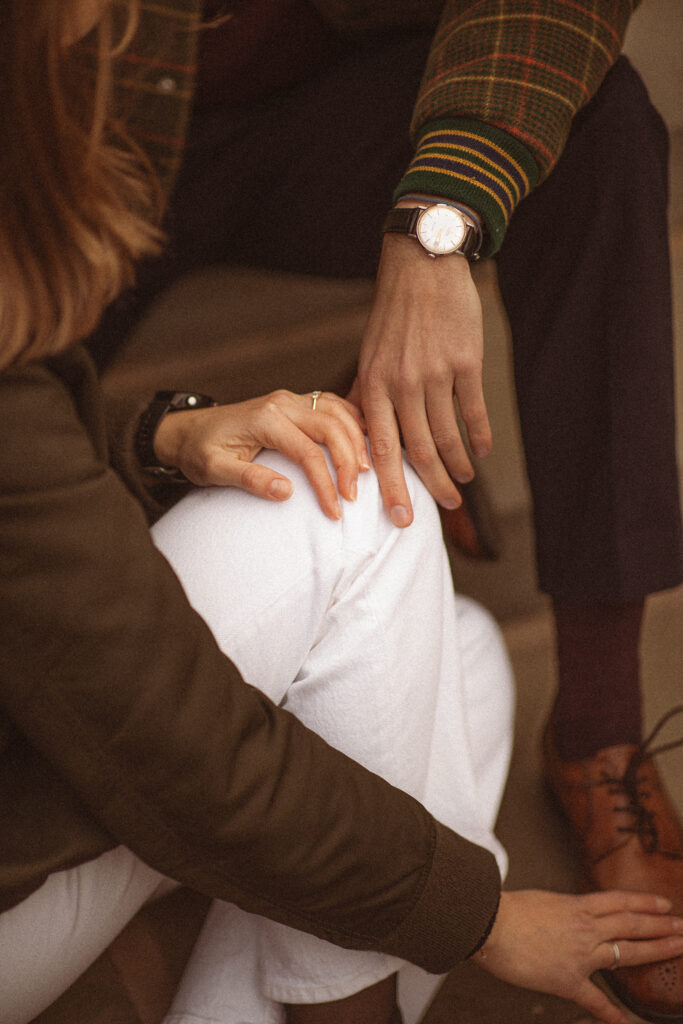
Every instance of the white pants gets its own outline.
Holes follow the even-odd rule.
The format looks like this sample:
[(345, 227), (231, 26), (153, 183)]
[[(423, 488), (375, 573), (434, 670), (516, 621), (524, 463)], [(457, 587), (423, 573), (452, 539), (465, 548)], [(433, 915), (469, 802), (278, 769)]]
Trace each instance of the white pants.
[[(176, 569), (190, 599), (244, 677), (343, 751), (422, 801), (439, 820), (493, 852), (504, 875), (507, 859), (492, 832), (508, 767), (512, 732), (512, 687), (510, 670), (499, 632), (488, 614), (468, 600), (454, 597), (437, 514), (431, 498), (407, 467), (416, 521), (407, 531), (394, 528), (384, 514), (374, 472), (361, 475), (358, 502), (345, 505), (341, 523), (325, 519), (302, 473), (275, 453), (261, 458), (294, 480), (295, 494), (278, 506), (231, 489), (194, 491), (154, 527), (154, 540)], [(399, 1000), (408, 1022), (417, 1019), (437, 980), (397, 959), (382, 954), (350, 951), (215, 901), (165, 1024), (275, 1024), (283, 1019), (282, 1002), (318, 1002), (342, 998), (399, 971)], [(0, 1020), (5, 1024), (23, 1024), (67, 987), (165, 880), (121, 848), (76, 869), (53, 875), (38, 892), (0, 918)]]

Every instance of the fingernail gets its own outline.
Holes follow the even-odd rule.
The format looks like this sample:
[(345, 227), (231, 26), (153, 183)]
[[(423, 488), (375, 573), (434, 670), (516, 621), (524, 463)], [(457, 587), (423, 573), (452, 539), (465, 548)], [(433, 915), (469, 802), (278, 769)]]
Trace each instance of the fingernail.
[(357, 483), (354, 479), (351, 484), (349, 489), (350, 497), (350, 501), (356, 501), (358, 494), (358, 488)]
[(390, 518), (393, 524), (398, 527), (407, 527), (410, 523), (410, 516), (406, 507), (401, 505), (394, 505), (390, 511)]
[(663, 911), (668, 911), (672, 908), (673, 904), (669, 899), (662, 897), (657, 897), (657, 907)]
[(342, 510), (339, 502), (337, 501), (333, 507), (334, 518), (338, 520), (342, 520)]
[(282, 479), (275, 479), (270, 484), (267, 492), (269, 496), (277, 500), (284, 500), (290, 497), (293, 491), (293, 485), (289, 481)]
[(370, 462), (366, 453), (362, 453), (360, 459), (360, 468), (364, 471), (368, 471), (371, 467)]
[(486, 457), (490, 452), (490, 446), (486, 445), (475, 445), (472, 449), (474, 455), (478, 457)]
[(454, 510), (460, 506), (461, 502), (455, 499), (447, 499), (440, 501), (440, 505), (447, 510)]

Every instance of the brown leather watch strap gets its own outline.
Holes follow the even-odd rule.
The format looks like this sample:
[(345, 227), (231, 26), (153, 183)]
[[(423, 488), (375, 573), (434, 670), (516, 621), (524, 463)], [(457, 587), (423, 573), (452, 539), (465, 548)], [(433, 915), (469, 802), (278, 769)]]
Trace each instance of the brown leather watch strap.
[[(390, 210), (385, 218), (382, 229), (383, 233), (400, 233), (415, 237), (419, 243), (423, 244), (417, 233), (417, 225), (420, 217), (423, 212), (433, 207), (443, 205), (450, 209), (456, 209), (448, 204), (431, 203), (413, 207), (401, 207)], [(471, 260), (477, 260), (480, 240), (480, 233), (477, 228), (470, 224), (462, 213), (460, 213), (466, 230), (463, 240), (459, 247), (448, 254), (460, 254)], [(423, 245), (426, 251), (432, 255), (436, 254)]]

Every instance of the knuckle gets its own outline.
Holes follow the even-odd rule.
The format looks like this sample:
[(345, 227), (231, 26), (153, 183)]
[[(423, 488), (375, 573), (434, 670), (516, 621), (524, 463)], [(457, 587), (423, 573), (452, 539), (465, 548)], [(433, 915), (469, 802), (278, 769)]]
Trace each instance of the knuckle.
[(385, 462), (393, 457), (395, 453), (395, 446), (391, 439), (381, 436), (371, 439), (370, 446), (371, 457), (374, 462)]
[(459, 377), (477, 377), (481, 375), (484, 360), (470, 350), (465, 351), (460, 351), (454, 355), (451, 367), (453, 373)]
[(424, 379), (424, 375), (414, 366), (405, 364), (401, 364), (397, 369), (396, 378), (396, 386), (399, 392), (409, 394), (417, 391), (420, 387)]
[(441, 386), (446, 385), (450, 387), (452, 383), (454, 375), (454, 368), (444, 362), (428, 367), (422, 377), (427, 385)]
[(282, 416), (282, 399), (277, 398), (270, 394), (265, 400), (260, 411), (260, 420), (262, 424), (266, 424), (270, 419)]
[(627, 912), (626, 919), (627, 928), (631, 936), (636, 937), (643, 936), (646, 932), (646, 924), (642, 916), (633, 912)]
[(301, 454), (301, 461), (310, 464), (325, 464), (325, 456), (320, 446), (310, 438), (306, 438), (302, 445)]
[(432, 433), (433, 440), (438, 450), (447, 453), (455, 452), (460, 450), (461, 444), (459, 436), (455, 430), (446, 428), (442, 429), (436, 428)]
[(406, 446), (406, 454), (410, 462), (416, 469), (420, 468), (424, 468), (432, 464), (435, 459), (435, 455), (433, 447), (429, 442), (413, 442)]
[(240, 487), (245, 490), (250, 491), (257, 489), (260, 475), (257, 467), (252, 463), (246, 463), (241, 468), (239, 476)]
[(386, 391), (387, 374), (384, 367), (376, 363), (371, 363), (365, 368), (361, 378), (363, 387), (370, 392)]
[(292, 393), (285, 389), (276, 389), (267, 396), (267, 400), (274, 402), (275, 404), (279, 404), (292, 398)]
[(319, 410), (319, 418), (318, 422), (323, 424), (327, 434), (343, 435), (345, 431), (343, 425), (333, 411), (328, 409), (324, 411)]
[(581, 909), (575, 915), (575, 924), (577, 936), (584, 940), (592, 938), (595, 928), (595, 917), (593, 913), (588, 910)]
[(462, 415), (471, 434), (480, 434), (488, 431), (488, 420), (485, 407), (481, 403), (471, 404), (465, 403), (461, 408)]

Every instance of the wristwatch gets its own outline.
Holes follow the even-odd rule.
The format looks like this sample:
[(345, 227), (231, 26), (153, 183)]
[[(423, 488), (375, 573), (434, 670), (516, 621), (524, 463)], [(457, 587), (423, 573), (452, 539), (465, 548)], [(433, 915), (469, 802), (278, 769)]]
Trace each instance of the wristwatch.
[(141, 416), (135, 436), (135, 450), (140, 465), (144, 472), (165, 479), (185, 482), (187, 478), (177, 467), (167, 466), (160, 463), (154, 450), (154, 437), (161, 420), (169, 413), (185, 410), (212, 407), (218, 405), (211, 397), (195, 392), (183, 392), (161, 391), (156, 393), (153, 400)]
[(432, 205), (397, 208), (391, 210), (384, 221), (383, 233), (402, 233), (416, 238), (420, 244), (430, 257), (455, 253), (460, 254), (471, 260), (477, 260), (480, 241), (480, 233), (475, 224), (468, 219), (459, 209), (444, 203), (437, 203)]

